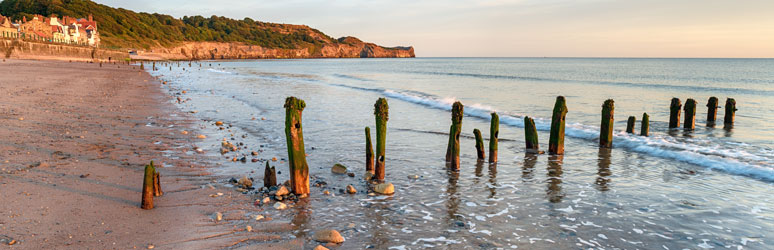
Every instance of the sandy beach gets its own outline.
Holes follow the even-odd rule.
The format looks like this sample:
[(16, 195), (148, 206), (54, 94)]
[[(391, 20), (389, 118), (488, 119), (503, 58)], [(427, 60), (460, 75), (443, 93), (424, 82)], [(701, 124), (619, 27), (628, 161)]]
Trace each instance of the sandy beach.
[[(144, 72), (126, 65), (103, 65), (88, 63), (21, 60), (7, 60), (0, 64), (0, 178), (0, 241), (14, 249), (301, 249), (303, 242), (284, 237), (292, 226), (288, 221), (268, 218), (258, 222), (253, 218), (262, 212), (261, 206), (254, 206), (251, 198), (223, 185), (227, 181), (219, 180), (209, 174), (206, 156), (195, 152), (193, 144), (197, 139), (196, 120), (177, 110), (158, 86), (161, 82)], [(143, 166), (153, 160), (161, 173), (164, 195), (153, 200), (157, 208), (150, 210), (140, 210)], [(215, 212), (223, 213), (223, 220), (215, 221)]]

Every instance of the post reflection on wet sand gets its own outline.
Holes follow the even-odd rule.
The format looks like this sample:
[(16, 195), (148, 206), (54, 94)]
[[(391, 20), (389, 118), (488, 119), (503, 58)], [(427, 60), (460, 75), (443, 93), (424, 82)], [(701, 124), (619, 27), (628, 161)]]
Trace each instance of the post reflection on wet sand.
[(497, 186), (496, 175), (497, 177), (497, 163), (491, 163), (493, 164), (489, 164), (489, 183), (491, 184), (489, 188), (490, 194), (488, 198), (493, 198), (496, 196)]
[(546, 192), (547, 197), (550, 203), (560, 203), (564, 195), (561, 188), (562, 180), (562, 173), (563, 155), (550, 155), (548, 161), (548, 167), (547, 180), (548, 186)]
[(369, 238), (369, 246), (382, 246), (389, 243), (391, 237), (389, 233), (391, 226), (394, 221), (392, 218), (386, 217), (381, 211), (390, 211), (389, 203), (382, 201), (378, 202), (372, 202), (363, 209), (364, 213), (364, 218), (368, 218), (369, 222), (361, 222), (368, 226), (368, 230), (371, 234)]
[(523, 166), (522, 169), (522, 181), (527, 182), (529, 182), (533, 180), (535, 175), (534, 170), (538, 157), (538, 155), (533, 153), (525, 153)]
[(447, 223), (450, 225), (455, 225), (458, 220), (457, 215), (459, 207), (460, 201), (459, 195), (457, 191), (458, 187), (459, 173), (458, 171), (451, 170), (447, 170), (448, 183), (446, 193), (447, 200), (446, 204), (447, 212)]
[(611, 148), (599, 148), (598, 155), (598, 170), (597, 172), (598, 176), (595, 182), (597, 190), (602, 191), (608, 191), (609, 189), (610, 178), (609, 177), (612, 173), (610, 169), (611, 161)]

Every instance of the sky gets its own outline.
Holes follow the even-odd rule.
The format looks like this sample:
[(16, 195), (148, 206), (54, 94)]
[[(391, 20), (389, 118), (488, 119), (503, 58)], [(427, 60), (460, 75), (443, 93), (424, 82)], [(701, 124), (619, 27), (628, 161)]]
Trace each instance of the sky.
[(352, 36), (384, 46), (414, 46), (417, 57), (733, 57), (774, 58), (774, 0), (633, 0), (623, 1), (601, 0), (362, 0), (173, 0), (95, 0), (99, 3), (140, 12), (161, 13), (177, 17), (199, 15), (208, 17), (214, 15), (240, 19), (247, 17), (257, 20), (270, 22), (309, 25), (333, 37)]

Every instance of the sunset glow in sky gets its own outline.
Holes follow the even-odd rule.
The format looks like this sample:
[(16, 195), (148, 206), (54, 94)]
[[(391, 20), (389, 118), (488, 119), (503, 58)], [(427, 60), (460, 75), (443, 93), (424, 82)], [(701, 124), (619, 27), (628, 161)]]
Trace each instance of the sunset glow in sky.
[(774, 0), (733, 1), (729, 0), (654, 0), (632, 1), (586, 0), (372, 0), (365, 1), (343, 0), (236, 0), (222, 1), (200, 0), (96, 0), (100, 3), (142, 12), (171, 14), (176, 17), (196, 15), (208, 16), (215, 15), (240, 19), (247, 17), (262, 21), (308, 25), (334, 37), (350, 35), (385, 46), (414, 46), (418, 57), (450, 56), (471, 57), (717, 57), (774, 57)]

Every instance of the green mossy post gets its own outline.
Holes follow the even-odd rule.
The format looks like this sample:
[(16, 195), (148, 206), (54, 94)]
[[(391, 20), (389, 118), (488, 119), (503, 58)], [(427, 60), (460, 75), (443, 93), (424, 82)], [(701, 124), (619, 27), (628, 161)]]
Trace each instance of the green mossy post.
[(145, 70), (144, 65), (144, 64), (142, 61), (141, 64), (140, 68), (141, 70)]
[(153, 201), (154, 193), (154, 177), (156, 172), (152, 160), (151, 163), (145, 166), (142, 193), (141, 209), (153, 209), (154, 207)]
[(649, 116), (647, 113), (643, 113), (641, 124), (641, 130), (640, 135), (643, 136), (649, 136)]
[(540, 153), (539, 146), (537, 131), (535, 125), (534, 120), (529, 117), (524, 117), (525, 140), (526, 142), (526, 152), (534, 154)]
[(568, 110), (566, 104), (565, 97), (559, 95), (556, 99), (555, 105), (553, 111), (550, 133), (549, 144), (549, 153), (556, 155), (562, 155), (564, 152), (565, 121)]
[(277, 185), (276, 174), (275, 168), (270, 166), (268, 161), (266, 161), (264, 173), (264, 187), (268, 188)]
[(389, 109), (387, 100), (384, 98), (379, 98), (374, 105), (374, 111), (376, 123), (376, 134), (377, 140), (376, 145), (376, 149), (375, 178), (379, 181), (385, 180), (385, 161), (386, 133), (386, 124), (389, 118), (388, 109)]
[(737, 112), (735, 99), (731, 98), (727, 98), (726, 103), (724, 108), (725, 108), (724, 124), (729, 127), (733, 126), (735, 117), (735, 112), (736, 110)]
[(681, 102), (679, 98), (672, 98), (670, 106), (670, 114), (669, 127), (670, 129), (674, 128), (678, 128), (680, 125), (680, 114), (682, 106)]
[(154, 196), (158, 197), (163, 195), (163, 193), (160, 182), (160, 173), (154, 169), (155, 170), (154, 177)]
[(684, 129), (688, 130), (692, 130), (696, 127), (695, 126), (696, 100), (690, 98), (686, 100), (684, 107), (685, 114), (684, 112), (684, 121), (683, 125)]
[(459, 170), (460, 164), (460, 160), (459, 156), (460, 150), (459, 139), (461, 131), (462, 121), (463, 116), (464, 112), (464, 107), (461, 102), (458, 101), (453, 104), (452, 109), (452, 118), (451, 116), (452, 124), (450, 127), (449, 142), (447, 149), (446, 160), (450, 168), (455, 170)]
[(634, 116), (629, 116), (629, 117), (627, 121), (627, 125), (626, 132), (630, 134), (634, 134), (634, 130), (636, 121), (636, 117)]
[(374, 164), (374, 154), (371, 137), (370, 131), (370, 127), (365, 127), (366, 145), (366, 171), (371, 173), (373, 174), (375, 173)]
[(499, 117), (494, 111), (491, 115), (490, 129), (489, 154), (489, 163), (496, 163), (498, 156), (498, 148), (499, 126)]
[(614, 114), (614, 100), (610, 99), (607, 99), (602, 106), (602, 114), (600, 130), (600, 139), (599, 143), (600, 147), (608, 148), (612, 147), (613, 136)]
[(476, 142), (475, 148), (476, 146), (477, 155), (477, 159), (481, 161), (482, 161), (486, 158), (485, 155), (483, 140), (481, 133), (479, 129), (474, 129), (473, 133), (474, 133), (475, 138)]
[(155, 71), (156, 71), (156, 64), (154, 61), (152, 64), (152, 70)]
[(707, 116), (707, 122), (710, 123), (714, 124), (716, 120), (717, 115), (718, 103), (718, 98), (713, 96), (714, 97), (710, 97), (706, 106), (708, 107)]
[(290, 182), (292, 191), (297, 195), (309, 194), (309, 180), (308, 165), (306, 159), (303, 139), (302, 120), (302, 112), (305, 107), (305, 102), (295, 97), (288, 97), (285, 102), (284, 106), (286, 110), (286, 120), (285, 129), (288, 153), (288, 160), (290, 172)]

